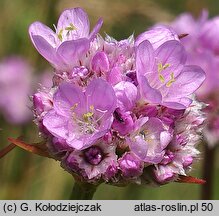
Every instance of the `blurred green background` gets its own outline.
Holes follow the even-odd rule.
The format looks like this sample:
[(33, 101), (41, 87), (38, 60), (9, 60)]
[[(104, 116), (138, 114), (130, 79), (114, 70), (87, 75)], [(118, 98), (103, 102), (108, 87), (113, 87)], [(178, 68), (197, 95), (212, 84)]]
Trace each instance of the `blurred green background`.
[[(33, 67), (40, 71), (50, 66), (37, 52), (33, 47), (30, 41), (27, 31), (29, 25), (36, 20), (40, 21), (51, 27), (56, 23), (60, 13), (66, 8), (79, 6), (85, 9), (90, 17), (91, 27), (100, 16), (105, 21), (101, 31), (102, 34), (107, 33), (119, 40), (131, 35), (133, 32), (137, 35), (148, 27), (157, 22), (170, 22), (179, 14), (183, 12), (188, 11), (197, 16), (203, 8), (209, 9), (210, 16), (219, 15), (219, 1), (215, 0), (159, 0), (155, 1), (151, 0), (74, 0), (16, 0), (12, 1), (4, 0), (0, 0), (0, 60), (5, 57), (11, 55), (20, 55), (27, 59)], [(28, 153), (18, 148), (16, 148), (4, 158), (0, 160), (0, 199), (68, 199), (73, 185), (73, 180), (71, 176), (60, 167), (58, 162)], [(201, 186), (192, 184), (174, 183), (155, 188), (132, 185), (121, 188), (102, 184), (98, 189), (93, 199), (200, 199), (200, 192)], [(9, 125), (0, 114), (0, 149), (8, 144), (7, 137), (17, 137), (21, 135), (29, 142), (35, 142), (38, 138), (38, 134), (36, 126), (31, 121), (28, 125), (19, 126)], [(214, 188), (213, 199), (219, 199), (219, 156), (219, 148), (217, 148), (214, 175)], [(202, 178), (202, 160), (193, 167), (191, 175)], [(204, 149), (200, 144), (200, 150)]]

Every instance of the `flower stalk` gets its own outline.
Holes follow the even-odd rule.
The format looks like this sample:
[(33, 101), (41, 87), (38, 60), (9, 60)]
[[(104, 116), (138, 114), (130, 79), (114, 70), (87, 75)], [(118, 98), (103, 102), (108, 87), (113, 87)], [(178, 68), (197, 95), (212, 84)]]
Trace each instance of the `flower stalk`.
[(11, 143), (12, 144), (10, 144), (4, 148), (0, 150), (0, 160), (2, 158), (7, 154), (13, 149), (15, 149), (13, 148), (17, 146), (16, 145)]
[(72, 191), (72, 192), (69, 199), (72, 200), (92, 200), (93, 197), (98, 185), (96, 185), (88, 183), (83, 182), (75, 181)]
[(214, 174), (215, 162), (214, 164), (215, 157), (215, 153), (216, 147), (209, 147), (209, 145), (205, 144), (204, 158), (203, 167), (203, 179), (207, 180), (206, 181), (206, 184), (202, 186), (201, 197), (202, 200), (209, 200), (213, 199), (213, 187), (214, 181), (213, 183)]

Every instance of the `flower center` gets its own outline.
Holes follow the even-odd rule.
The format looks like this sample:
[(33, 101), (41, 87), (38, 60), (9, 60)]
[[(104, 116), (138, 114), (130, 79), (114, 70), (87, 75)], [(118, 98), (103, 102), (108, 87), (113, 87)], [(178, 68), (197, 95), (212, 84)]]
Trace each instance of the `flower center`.
[(63, 40), (63, 34), (64, 30), (66, 31), (66, 35), (64, 35), (64, 36), (68, 37), (70, 33), (71, 32), (75, 30), (77, 30), (77, 29), (71, 22), (68, 27), (67, 25), (64, 29), (61, 29), (60, 29), (57, 35), (60, 41), (62, 42)]
[(139, 133), (142, 138), (147, 142), (149, 143), (153, 141), (155, 137), (154, 137), (153, 133), (152, 133), (148, 130), (145, 129), (145, 130), (140, 131)]
[(93, 146), (89, 148), (84, 150), (83, 153), (83, 154), (85, 161), (92, 165), (97, 165), (102, 161), (104, 156), (103, 152), (100, 147), (97, 146)]
[[(171, 66), (169, 63), (167, 63), (163, 65), (162, 63), (158, 63), (158, 75), (159, 79), (162, 84), (166, 82), (166, 80), (164, 76), (163, 77), (162, 72), (166, 69)], [(170, 87), (175, 80), (174, 74), (172, 71), (170, 74), (170, 79), (167, 81), (166, 86), (166, 87)]]
[(79, 131), (84, 134), (91, 134), (95, 132), (97, 127), (98, 127), (98, 122), (95, 120), (94, 115), (94, 106), (92, 106), (88, 107), (90, 108), (89, 112), (83, 114), (82, 117), (78, 118), (75, 113), (74, 110), (78, 105), (79, 104), (75, 104), (75, 105), (71, 107), (72, 114), (73, 120), (79, 127)]

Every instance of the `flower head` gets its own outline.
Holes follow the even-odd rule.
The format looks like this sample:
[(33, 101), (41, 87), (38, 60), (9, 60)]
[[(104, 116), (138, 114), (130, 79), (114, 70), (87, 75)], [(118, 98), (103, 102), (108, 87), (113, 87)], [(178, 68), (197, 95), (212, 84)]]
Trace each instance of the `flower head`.
[(53, 86), (47, 90), (43, 89), (38, 91), (33, 98), (33, 105), (36, 123), (46, 139), (48, 151), (52, 157), (60, 161), (63, 168), (81, 180), (96, 184), (104, 181), (110, 184), (119, 185), (125, 185), (129, 183), (155, 183), (162, 184), (178, 180), (181, 175), (186, 175), (198, 154), (195, 146), (199, 139), (203, 121), (202, 104), (196, 101), (192, 95), (199, 87), (205, 79), (205, 74), (200, 67), (186, 64), (187, 53), (173, 29), (165, 26), (157, 26), (143, 33), (135, 39), (133, 35), (126, 39), (118, 41), (107, 35), (105, 39), (96, 35), (102, 22), (101, 20), (90, 35), (87, 15), (80, 8), (64, 11), (59, 20), (56, 33), (38, 23), (34, 23), (30, 28), (30, 33), (33, 42), (38, 50), (56, 69), (53, 81)]

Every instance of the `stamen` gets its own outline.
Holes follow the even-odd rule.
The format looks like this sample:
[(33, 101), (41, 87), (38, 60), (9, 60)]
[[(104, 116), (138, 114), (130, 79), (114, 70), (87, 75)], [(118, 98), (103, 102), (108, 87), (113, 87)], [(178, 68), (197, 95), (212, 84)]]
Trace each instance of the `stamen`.
[(150, 131), (148, 130), (142, 130), (144, 131), (140, 131), (139, 134), (142, 135), (143, 139), (147, 142), (152, 142), (153, 140), (153, 136), (150, 135)]
[(163, 70), (164, 70), (169, 67), (171, 66), (169, 65), (171, 64), (167, 63), (163, 66)]
[(61, 42), (62, 42), (63, 38), (62, 33), (63, 33), (63, 29), (61, 29), (58, 34), (58, 37)]
[(162, 63), (158, 63), (158, 72), (159, 74), (164, 70), (171, 66), (169, 63), (166, 63), (164, 66)]
[(86, 134), (91, 134), (95, 132), (97, 127), (98, 127), (99, 123), (98, 122), (104, 115), (104, 114), (100, 116), (100, 118), (96, 120), (94, 117), (94, 106), (92, 105), (90, 105), (90, 111), (86, 113), (82, 114), (82, 116), (78, 117), (74, 111), (74, 109), (78, 106), (78, 102), (71, 107), (73, 121), (77, 124), (79, 128), (78, 128), (81, 133)]
[(169, 65), (171, 64), (167, 63), (164, 65), (162, 63), (158, 63), (158, 74), (160, 82), (163, 83), (165, 82), (165, 78), (164, 77), (161, 73), (161, 72), (171, 66)]
[(55, 30), (55, 32), (57, 32), (57, 28), (54, 23), (53, 26)]
[(73, 110), (74, 112), (75, 107), (76, 109), (78, 105), (78, 103), (76, 103), (70, 108), (72, 112)]
[(161, 73), (163, 69), (162, 63), (158, 63), (158, 73)]
[(166, 87), (170, 87), (175, 81), (174, 75), (173, 71), (170, 75), (170, 80), (166, 83)]
[(94, 114), (93, 112), (88, 112), (84, 114), (83, 113), (83, 118), (85, 122), (90, 122), (90, 121)]
[(165, 79), (163, 75), (161, 74), (159, 74), (159, 79), (161, 83), (164, 83), (165, 81)]
[(65, 28), (65, 30), (70, 31), (77, 30), (77, 29), (71, 22), (70, 25)]

